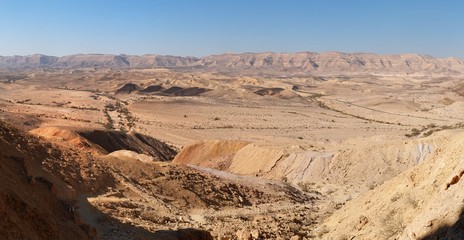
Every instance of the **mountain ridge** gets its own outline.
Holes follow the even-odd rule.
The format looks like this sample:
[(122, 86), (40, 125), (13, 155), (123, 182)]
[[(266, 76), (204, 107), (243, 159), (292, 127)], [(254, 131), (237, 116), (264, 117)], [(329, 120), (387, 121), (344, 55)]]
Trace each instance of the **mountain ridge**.
[(239, 74), (262, 75), (305, 75), (342, 74), (346, 73), (359, 74), (367, 73), (372, 74), (454, 74), (464, 74), (464, 60), (455, 57), (437, 58), (428, 55), (412, 54), (395, 54), (383, 55), (371, 53), (310, 52), (284, 53), (265, 52), (261, 53), (229, 53), (205, 56), (200, 58), (150, 54), (143, 55), (109, 54), (78, 54), (59, 57), (40, 54), (21, 56), (0, 56), (0, 68), (38, 68), (63, 69), (96, 68), (131, 69), (142, 69), (165, 68), (180, 70), (217, 72), (235, 75)]

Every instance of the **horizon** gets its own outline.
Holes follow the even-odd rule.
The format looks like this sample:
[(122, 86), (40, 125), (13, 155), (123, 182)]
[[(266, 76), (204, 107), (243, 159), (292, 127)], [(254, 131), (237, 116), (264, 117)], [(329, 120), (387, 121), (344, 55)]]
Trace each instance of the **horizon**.
[(207, 55), (198, 57), (196, 56), (191, 56), (187, 55), (183, 56), (182, 55), (164, 54), (149, 53), (143, 54), (137, 54), (115, 53), (79, 53), (63, 55), (59, 56), (55, 55), (50, 55), (41, 53), (37, 53), (26, 55), (17, 55), (19, 54), (11, 55), (0, 55), (0, 57), (31, 57), (36, 55), (61, 58), (62, 57), (84, 55), (102, 55), (125, 56), (136, 56), (140, 57), (147, 56), (166, 56), (187, 58), (188, 57), (198, 58), (199, 59), (211, 56), (230, 55), (258, 54), (267, 54), (265, 53), (274, 54), (291, 54), (308, 53), (323, 54), (332, 53), (353, 55), (362, 54), (381, 56), (413, 55), (436, 58), (438, 59), (455, 58), (464, 60), (464, 58), (457, 57), (451, 56), (438, 57), (426, 54), (422, 54), (409, 52), (401, 53), (388, 53), (384, 54), (369, 52), (351, 52), (329, 51), (318, 52), (314, 51), (286, 52), (275, 52), (267, 51), (265, 52), (227, 52)]
[(431, 55), (425, 54), (413, 53), (405, 52), (407, 53), (389, 54), (390, 53), (382, 54), (370, 52), (351, 52), (329, 51), (324, 51), (320, 52), (312, 51), (288, 52), (277, 52), (267, 51), (265, 52), (229, 52), (213, 54), (199, 57), (186, 55), (184, 56), (180, 55), (166, 54), (159, 54), (153, 53), (141, 54), (109, 53), (78, 53), (58, 56), (56, 55), (52, 55), (37, 53), (26, 55), (17, 55), (19, 54), (11, 55), (0, 55), (0, 57), (31, 57), (36, 55), (61, 58), (62, 57), (82, 55), (101, 55), (124, 56), (137, 56), (141, 57), (146, 56), (168, 56), (185, 58), (190, 57), (197, 58), (199, 59), (211, 56), (230, 55), (260, 54), (293, 54), (306, 53), (323, 54), (332, 53), (352, 55), (360, 55), (364, 54), (368, 55), (385, 56), (408, 55), (415, 55), (419, 56), (430, 57), (438, 59), (455, 58), (464, 60), (464, 59), (458, 57), (452, 56), (436, 57)]
[(305, 1), (291, 0), (283, 2), (277, 0), (220, 2), (206, 0), (193, 2), (185, 0), (167, 1), (113, 1), (109, 3), (103, 0), (67, 1), (50, 0), (37, 2), (19, 0), (0, 2), (0, 16), (2, 35), (0, 39), (0, 56), (24, 56), (38, 54), (50, 56), (65, 56), (79, 54), (149, 55), (147, 54), (201, 57), (231, 52), (235, 54), (272, 52), (277, 53), (315, 52), (368, 53), (383, 55), (412, 54), (425, 55), (439, 58), (454, 57), (464, 59), (464, 34), (460, 30), (460, 23), (464, 22), (464, 3), (454, 0), (440, 2), (429, 0), (393, 1), (377, 1), (359, 0), (350, 2), (339, 0), (321, 1), (317, 0)]

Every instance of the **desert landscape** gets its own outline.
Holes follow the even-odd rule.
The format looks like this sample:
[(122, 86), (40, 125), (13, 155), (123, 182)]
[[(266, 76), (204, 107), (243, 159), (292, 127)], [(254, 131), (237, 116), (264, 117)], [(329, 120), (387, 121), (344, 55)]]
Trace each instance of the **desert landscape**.
[(441, 58), (412, 54), (388, 55), (329, 52), (273, 53), (215, 54), (200, 58), (157, 55), (122, 55), (84, 54), (59, 57), (40, 55), (0, 57), (0, 170), (4, 180), (0, 184), (0, 239), (341, 239), (462, 239), (463, 183), (459, 181), (464, 172), (462, 161), (464, 118), (464, 61), (456, 58)]

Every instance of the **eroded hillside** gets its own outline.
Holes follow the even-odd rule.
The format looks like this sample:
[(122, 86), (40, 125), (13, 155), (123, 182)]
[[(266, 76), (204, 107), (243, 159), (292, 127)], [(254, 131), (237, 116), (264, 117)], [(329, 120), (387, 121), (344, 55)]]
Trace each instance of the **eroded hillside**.
[[(311, 235), (318, 218), (314, 204), (323, 197), (316, 192), (310, 194), (302, 192), (289, 185), (271, 181), (246, 179), (233, 175), (220, 172), (204, 172), (153, 160), (145, 161), (139, 158), (148, 155), (140, 154), (116, 154), (118, 151), (108, 155), (93, 154), (69, 143), (69, 139), (53, 138), (54, 144), (50, 143), (23, 132), (1, 121), (1, 140), (2, 174), (3, 178), (1, 192), (3, 208), (6, 218), (3, 218), (1, 234), (7, 238), (43, 239), (48, 238), (61, 239), (72, 231), (76, 239), (163, 239), (209, 239), (211, 235), (218, 237), (236, 237), (241, 234), (251, 234), (256, 237), (263, 238), (290, 237), (294, 235)], [(296, 219), (305, 225), (295, 227)], [(184, 229), (175, 232), (171, 229)], [(207, 229), (207, 232), (194, 229)], [(88, 145), (87, 150), (95, 146)]]
[(49, 143), (44, 142), (20, 131), (4, 122), (0, 122), (0, 157), (1, 163), (0, 168), (2, 179), (0, 186), (0, 211), (2, 212), (0, 237), (7, 239), (92, 239), (96, 237), (95, 229), (86, 223), (81, 221), (70, 208), (77, 199), (79, 191), (95, 191), (103, 185), (111, 185), (111, 180), (102, 168), (90, 164), (90, 161), (76, 161), (75, 152), (62, 152)]
[(463, 235), (462, 228), (462, 214), (464, 197), (462, 193), (462, 181), (460, 181), (464, 169), (462, 165), (462, 146), (463, 133), (447, 136), (445, 140), (429, 158), (421, 164), (409, 169), (362, 196), (348, 203), (328, 219), (325, 223), (327, 234), (324, 238), (329, 239), (344, 236), (348, 239), (353, 237), (365, 239), (376, 238), (380, 236), (386, 239), (461, 239)]

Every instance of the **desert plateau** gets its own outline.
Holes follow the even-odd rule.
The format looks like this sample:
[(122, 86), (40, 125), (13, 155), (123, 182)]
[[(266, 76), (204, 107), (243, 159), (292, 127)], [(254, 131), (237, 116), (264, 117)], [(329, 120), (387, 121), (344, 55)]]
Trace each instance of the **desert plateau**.
[(130, 55), (84, 54), (59, 57), (40, 55), (0, 57), (0, 214), (0, 239), (289, 239), (463, 239), (463, 193), (464, 115), (464, 61), (457, 58), (441, 58), (412, 54), (387, 55), (328, 52), (274, 53), (215, 54), (203, 58), (156, 55)]

